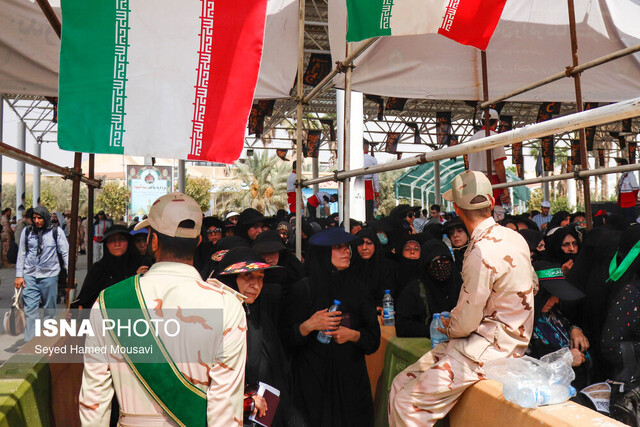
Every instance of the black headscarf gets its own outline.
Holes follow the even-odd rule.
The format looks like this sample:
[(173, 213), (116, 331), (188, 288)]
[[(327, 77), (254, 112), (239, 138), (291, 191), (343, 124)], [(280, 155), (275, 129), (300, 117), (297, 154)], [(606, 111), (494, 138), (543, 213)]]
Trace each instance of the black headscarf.
[[(118, 257), (112, 255), (108, 249), (107, 242), (109, 238), (103, 240), (103, 257), (89, 269), (86, 276), (80, 292), (77, 298), (77, 304), (85, 308), (90, 308), (97, 299), (101, 291), (111, 286), (136, 274), (137, 270), (142, 264), (142, 259), (133, 242), (133, 240), (125, 227), (120, 225), (115, 225), (110, 228), (122, 228), (121, 232), (116, 233), (125, 236), (128, 242), (127, 249), (124, 254)], [(105, 233), (111, 230), (107, 229)]]
[[(427, 294), (427, 298), (430, 314), (439, 313), (443, 311), (450, 311), (456, 304), (460, 291), (462, 283), (462, 277), (460, 273), (453, 262), (449, 249), (443, 241), (434, 239), (426, 242), (422, 247), (421, 258), (423, 262), (422, 267), (419, 272), (419, 278), (425, 285)], [(451, 274), (446, 280), (437, 280), (429, 271), (429, 264), (437, 257), (445, 257), (451, 260)]]
[(581, 237), (574, 227), (568, 226), (558, 228), (549, 236), (545, 239), (545, 243), (547, 259), (552, 262), (563, 264), (571, 259), (575, 260), (577, 258), (577, 254), (568, 254), (563, 252), (562, 248), (562, 244), (566, 236), (569, 235), (573, 236), (576, 240), (578, 245), (578, 253), (580, 252), (581, 244)]
[[(375, 229), (371, 227), (365, 227), (355, 235), (359, 238), (352, 243), (352, 265), (357, 274), (363, 281), (375, 303), (379, 306), (384, 295), (384, 291), (388, 289), (393, 292), (393, 289), (396, 271), (396, 267), (394, 263), (386, 258), (383, 247), (380, 242)], [(374, 253), (368, 260), (364, 260), (358, 252), (357, 246), (361, 244), (366, 237), (374, 243)]]
[(403, 250), (406, 244), (411, 241), (421, 243), (412, 236), (405, 236), (401, 242), (396, 247), (396, 258), (398, 265), (398, 272), (396, 280), (394, 293), (393, 297), (396, 298), (400, 295), (405, 286), (412, 281), (418, 278), (418, 274), (422, 261), (422, 253), (420, 259), (415, 260), (406, 258), (403, 255)]
[(543, 239), (542, 233), (539, 231), (531, 229), (523, 229), (518, 231), (524, 238), (527, 243), (530, 250), (533, 254), (532, 256), (532, 260), (536, 260), (540, 258), (543, 254), (536, 248)]
[(44, 225), (39, 229), (33, 222), (33, 230), (37, 235), (38, 248), (37, 249), (37, 255), (40, 255), (42, 252), (42, 235), (52, 228), (51, 220), (51, 216), (49, 212), (46, 207), (42, 206), (38, 206), (34, 209), (33, 213), (38, 215), (42, 217), (44, 221)]

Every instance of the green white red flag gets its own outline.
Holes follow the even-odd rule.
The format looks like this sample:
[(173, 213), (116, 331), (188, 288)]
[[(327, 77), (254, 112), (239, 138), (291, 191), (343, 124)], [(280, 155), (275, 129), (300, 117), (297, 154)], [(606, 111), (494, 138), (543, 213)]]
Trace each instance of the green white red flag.
[(62, 0), (63, 26), (60, 60), (58, 140), (60, 148), (75, 151), (214, 161), (231, 163), (240, 156), (259, 71), (263, 45), (267, 0), (201, 0), (197, 1), (143, 0)]
[(506, 0), (347, 0), (348, 22), (347, 41), (353, 42), (379, 36), (409, 35), (437, 33), (463, 44), (473, 46), (485, 51), (502, 13)]

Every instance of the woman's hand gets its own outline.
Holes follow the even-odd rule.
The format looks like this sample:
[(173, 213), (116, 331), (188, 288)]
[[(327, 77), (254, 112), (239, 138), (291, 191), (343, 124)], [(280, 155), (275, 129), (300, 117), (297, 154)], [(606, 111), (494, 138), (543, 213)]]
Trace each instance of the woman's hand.
[(575, 326), (570, 333), (570, 345), (571, 349), (577, 349), (581, 352), (585, 352), (589, 347), (589, 342), (587, 338), (583, 333), (581, 329)]
[(301, 324), (299, 328), (302, 336), (306, 336), (315, 331), (321, 331), (328, 330), (332, 331), (338, 328), (341, 320), (341, 312), (339, 311), (329, 312), (327, 308), (316, 312), (306, 321)]
[(254, 415), (257, 413), (258, 416), (261, 417), (265, 415), (268, 409), (267, 403), (265, 399), (261, 396), (257, 394), (255, 394), (251, 396), (254, 401), (255, 407), (253, 412), (252, 415)]
[(572, 347), (571, 352), (573, 359), (572, 366), (575, 367), (579, 366), (583, 363), (585, 362), (585, 358), (584, 354), (577, 349)]
[(573, 266), (574, 265), (574, 261), (571, 259), (568, 260), (568, 261), (563, 264), (561, 268), (562, 270), (563, 275), (566, 277), (566, 276)]
[(149, 269), (149, 267), (147, 266), (141, 266), (137, 269), (136, 274), (145, 274)]
[(335, 331), (327, 332), (325, 334), (332, 336), (334, 340), (337, 344), (343, 344), (350, 341), (355, 342), (359, 341), (360, 337), (360, 333), (359, 331), (340, 326)]

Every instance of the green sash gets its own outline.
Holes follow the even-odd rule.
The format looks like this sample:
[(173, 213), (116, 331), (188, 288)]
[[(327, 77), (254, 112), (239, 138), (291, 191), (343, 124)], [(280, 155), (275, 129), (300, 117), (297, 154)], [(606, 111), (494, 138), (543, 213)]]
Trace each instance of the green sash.
[[(109, 331), (116, 344), (125, 347), (148, 347), (152, 349), (151, 356), (145, 356), (145, 361), (140, 360), (143, 356), (135, 354), (120, 353), (144, 388), (171, 418), (180, 426), (207, 426), (207, 398), (205, 393), (186, 379), (176, 366), (161, 340), (156, 335), (149, 317), (148, 311), (140, 289), (139, 274), (110, 287), (101, 292), (99, 299), (101, 312), (104, 319), (109, 319), (126, 324), (128, 320), (145, 319), (151, 327), (151, 332), (141, 337), (134, 334), (121, 334), (117, 336), (113, 330)], [(150, 357), (158, 362), (148, 363)]]

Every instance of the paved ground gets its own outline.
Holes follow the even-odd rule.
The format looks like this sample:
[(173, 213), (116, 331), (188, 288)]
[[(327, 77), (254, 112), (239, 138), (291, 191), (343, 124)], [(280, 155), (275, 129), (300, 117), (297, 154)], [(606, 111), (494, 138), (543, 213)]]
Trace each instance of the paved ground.
[[(0, 364), (3, 363), (16, 352), (23, 343), (23, 335), (14, 337), (4, 333), (4, 329), (2, 323), (5, 314), (10, 306), (14, 291), (15, 268), (4, 268), (0, 270), (0, 330), (3, 332), (0, 335)], [(76, 275), (79, 288), (83, 282), (86, 275), (86, 255), (80, 255), (77, 264), (77, 271)], [(64, 308), (64, 304), (59, 304), (58, 308)]]

